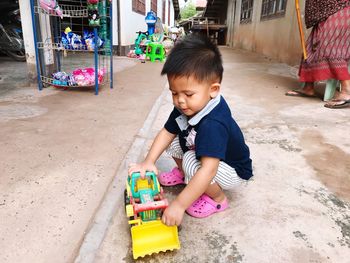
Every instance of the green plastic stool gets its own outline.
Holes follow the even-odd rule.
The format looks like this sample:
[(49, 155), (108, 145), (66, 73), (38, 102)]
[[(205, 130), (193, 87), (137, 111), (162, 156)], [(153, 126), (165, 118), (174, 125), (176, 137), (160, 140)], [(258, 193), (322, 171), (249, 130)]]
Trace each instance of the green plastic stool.
[(165, 50), (163, 45), (159, 43), (156, 43), (152, 42), (147, 45), (146, 54), (146, 59), (147, 57), (149, 58), (151, 62), (153, 62), (157, 59), (163, 62), (165, 58)]
[[(333, 79), (329, 79), (326, 81), (326, 85), (323, 98), (323, 101), (327, 101), (332, 99), (337, 89), (341, 90), (340, 89), (340, 81)], [(301, 84), (301, 88), (303, 88), (305, 84), (303, 81)]]
[(326, 101), (331, 100), (333, 97), (338, 87), (340, 91), (340, 81), (333, 79), (328, 79), (326, 83), (326, 87), (325, 89), (324, 96), (323, 100)]

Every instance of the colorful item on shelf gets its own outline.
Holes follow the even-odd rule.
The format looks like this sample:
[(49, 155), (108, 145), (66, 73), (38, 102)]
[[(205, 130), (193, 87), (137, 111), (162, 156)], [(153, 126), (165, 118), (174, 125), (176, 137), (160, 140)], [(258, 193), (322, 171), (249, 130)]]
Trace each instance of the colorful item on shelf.
[(54, 80), (53, 81), (53, 85), (56, 86), (76, 86), (77, 84), (72, 74), (69, 74), (65, 72), (55, 72), (57, 73), (53, 73), (52, 76)]
[(86, 49), (86, 48), (80, 35), (73, 33), (71, 29), (68, 26), (63, 33), (62, 31), (61, 38), (62, 44), (65, 49), (74, 50)]
[[(95, 85), (95, 72), (94, 68), (84, 68), (82, 69), (77, 69), (73, 71), (73, 76), (78, 86), (90, 86)], [(106, 70), (103, 68), (98, 70), (98, 84), (100, 84), (103, 80)]]
[[(32, 21), (34, 36), (34, 44), (36, 56), (36, 68), (38, 79), (38, 88), (41, 90), (48, 85), (64, 88), (69, 88), (69, 86), (83, 86), (94, 87), (95, 95), (99, 94), (99, 86), (103, 84), (108, 83), (111, 89), (113, 88), (113, 55), (111, 43), (112, 32), (113, 10), (112, 6), (114, 1), (110, 0), (63, 1), (59, 0), (39, 0), (35, 1), (31, 1)], [(70, 71), (64, 72), (71, 63), (64, 60), (68, 53), (72, 53), (76, 55), (72, 60), (78, 65), (88, 64), (91, 68), (83, 69), (77, 69), (74, 73)], [(86, 28), (87, 8), (87, 3), (90, 3), (89, 10), (91, 11), (96, 10), (96, 13), (90, 12), (90, 25), (98, 26), (101, 19), (101, 28), (93, 27), (93, 33), (86, 32), (84, 38), (82, 29)], [(46, 70), (47, 62), (57, 70), (53, 75), (51, 70)], [(58, 16), (66, 18), (64, 19), (53, 19), (52, 16)], [(49, 23), (50, 30), (47, 33), (47, 28), (45, 21)], [(86, 54), (91, 50), (95, 50), (94, 54)], [(105, 47), (96, 52), (97, 47)], [(67, 52), (68, 49), (73, 50), (73, 52)], [(80, 4), (75, 4), (72, 2), (80, 2)], [(110, 75), (107, 79), (106, 74)], [(83, 52), (75, 52), (79, 50)], [(85, 37), (87, 41), (86, 45)]]
[(87, 2), (88, 16), (89, 26), (96, 27), (100, 26), (100, 17), (98, 7), (98, 0), (88, 0)]
[(62, 20), (63, 18), (63, 13), (56, 0), (40, 0), (40, 7), (46, 11), (50, 14), (55, 14), (61, 18)]
[[(63, 33), (62, 31), (61, 37), (62, 47), (68, 50), (86, 50), (93, 51), (95, 47), (95, 40), (94, 33), (87, 30), (84, 30), (83, 35), (83, 37), (77, 34), (73, 33), (71, 29), (68, 26)], [(97, 42), (98, 48), (101, 48), (104, 44), (104, 40), (97, 36)]]
[[(74, 70), (72, 74), (69, 74), (65, 72), (57, 72), (52, 74), (53, 80), (52, 84), (55, 86), (91, 86), (95, 85), (95, 72), (94, 68), (84, 68), (82, 69), (78, 69)], [(103, 80), (104, 74), (105, 76), (106, 70), (103, 68), (98, 70), (98, 84), (100, 84)]]
[[(85, 42), (86, 48), (88, 50), (93, 51), (95, 47), (95, 38), (94, 33), (87, 30), (84, 30), (83, 34), (83, 38)], [(100, 38), (101, 37), (97, 37), (97, 42), (98, 48), (101, 48), (103, 46), (104, 42), (105, 41)]]

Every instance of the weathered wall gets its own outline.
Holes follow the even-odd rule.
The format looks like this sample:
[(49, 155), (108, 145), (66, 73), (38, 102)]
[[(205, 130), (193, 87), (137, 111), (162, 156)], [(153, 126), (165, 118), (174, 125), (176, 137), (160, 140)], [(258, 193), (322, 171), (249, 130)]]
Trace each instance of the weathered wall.
[[(230, 27), (228, 24), (228, 45), (232, 47), (253, 51), (292, 65), (299, 64), (301, 56), (301, 50), (295, 5), (295, 1), (288, 1), (285, 16), (262, 21), (260, 20), (262, 0), (258, 0), (254, 1), (252, 22), (245, 24), (240, 24), (241, 0), (229, 0), (229, 7), (233, 5), (236, 6), (234, 15), (228, 7), (228, 21), (234, 20), (234, 25)], [(304, 0), (299, 1), (302, 14), (304, 9)]]
[(20, 0), (19, 2), (19, 6), (21, 15), (22, 23), (22, 30), (23, 34), (24, 44), (26, 55), (27, 66), (28, 78), (28, 83), (36, 81), (36, 66), (35, 51), (33, 31), (32, 24), (32, 15), (31, 10), (30, 1), (24, 0)]

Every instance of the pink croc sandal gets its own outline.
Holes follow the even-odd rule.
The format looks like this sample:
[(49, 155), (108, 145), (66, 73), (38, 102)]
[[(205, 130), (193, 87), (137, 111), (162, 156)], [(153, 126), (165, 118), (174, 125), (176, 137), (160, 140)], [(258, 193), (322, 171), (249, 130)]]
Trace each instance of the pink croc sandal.
[(176, 167), (169, 172), (164, 172), (159, 175), (158, 178), (159, 181), (162, 186), (172, 186), (180, 184), (184, 184), (184, 176), (182, 172)]
[(194, 217), (199, 218), (204, 218), (209, 216), (215, 213), (223, 211), (228, 208), (228, 202), (226, 197), (220, 204), (216, 202), (207, 195), (205, 194), (204, 194), (196, 200), (186, 211), (188, 214)]

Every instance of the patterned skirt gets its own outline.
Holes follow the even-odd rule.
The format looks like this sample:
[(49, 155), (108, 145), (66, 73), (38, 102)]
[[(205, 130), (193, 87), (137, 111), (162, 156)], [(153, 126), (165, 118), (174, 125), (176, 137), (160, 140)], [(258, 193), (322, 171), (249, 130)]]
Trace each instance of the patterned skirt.
[(350, 80), (350, 75), (348, 69), (348, 63), (350, 59), (350, 7), (347, 7), (328, 17), (328, 19), (314, 26), (307, 40), (307, 61), (302, 60), (299, 70), (299, 80), (302, 82), (311, 82), (330, 79), (330, 78), (340, 80)]

